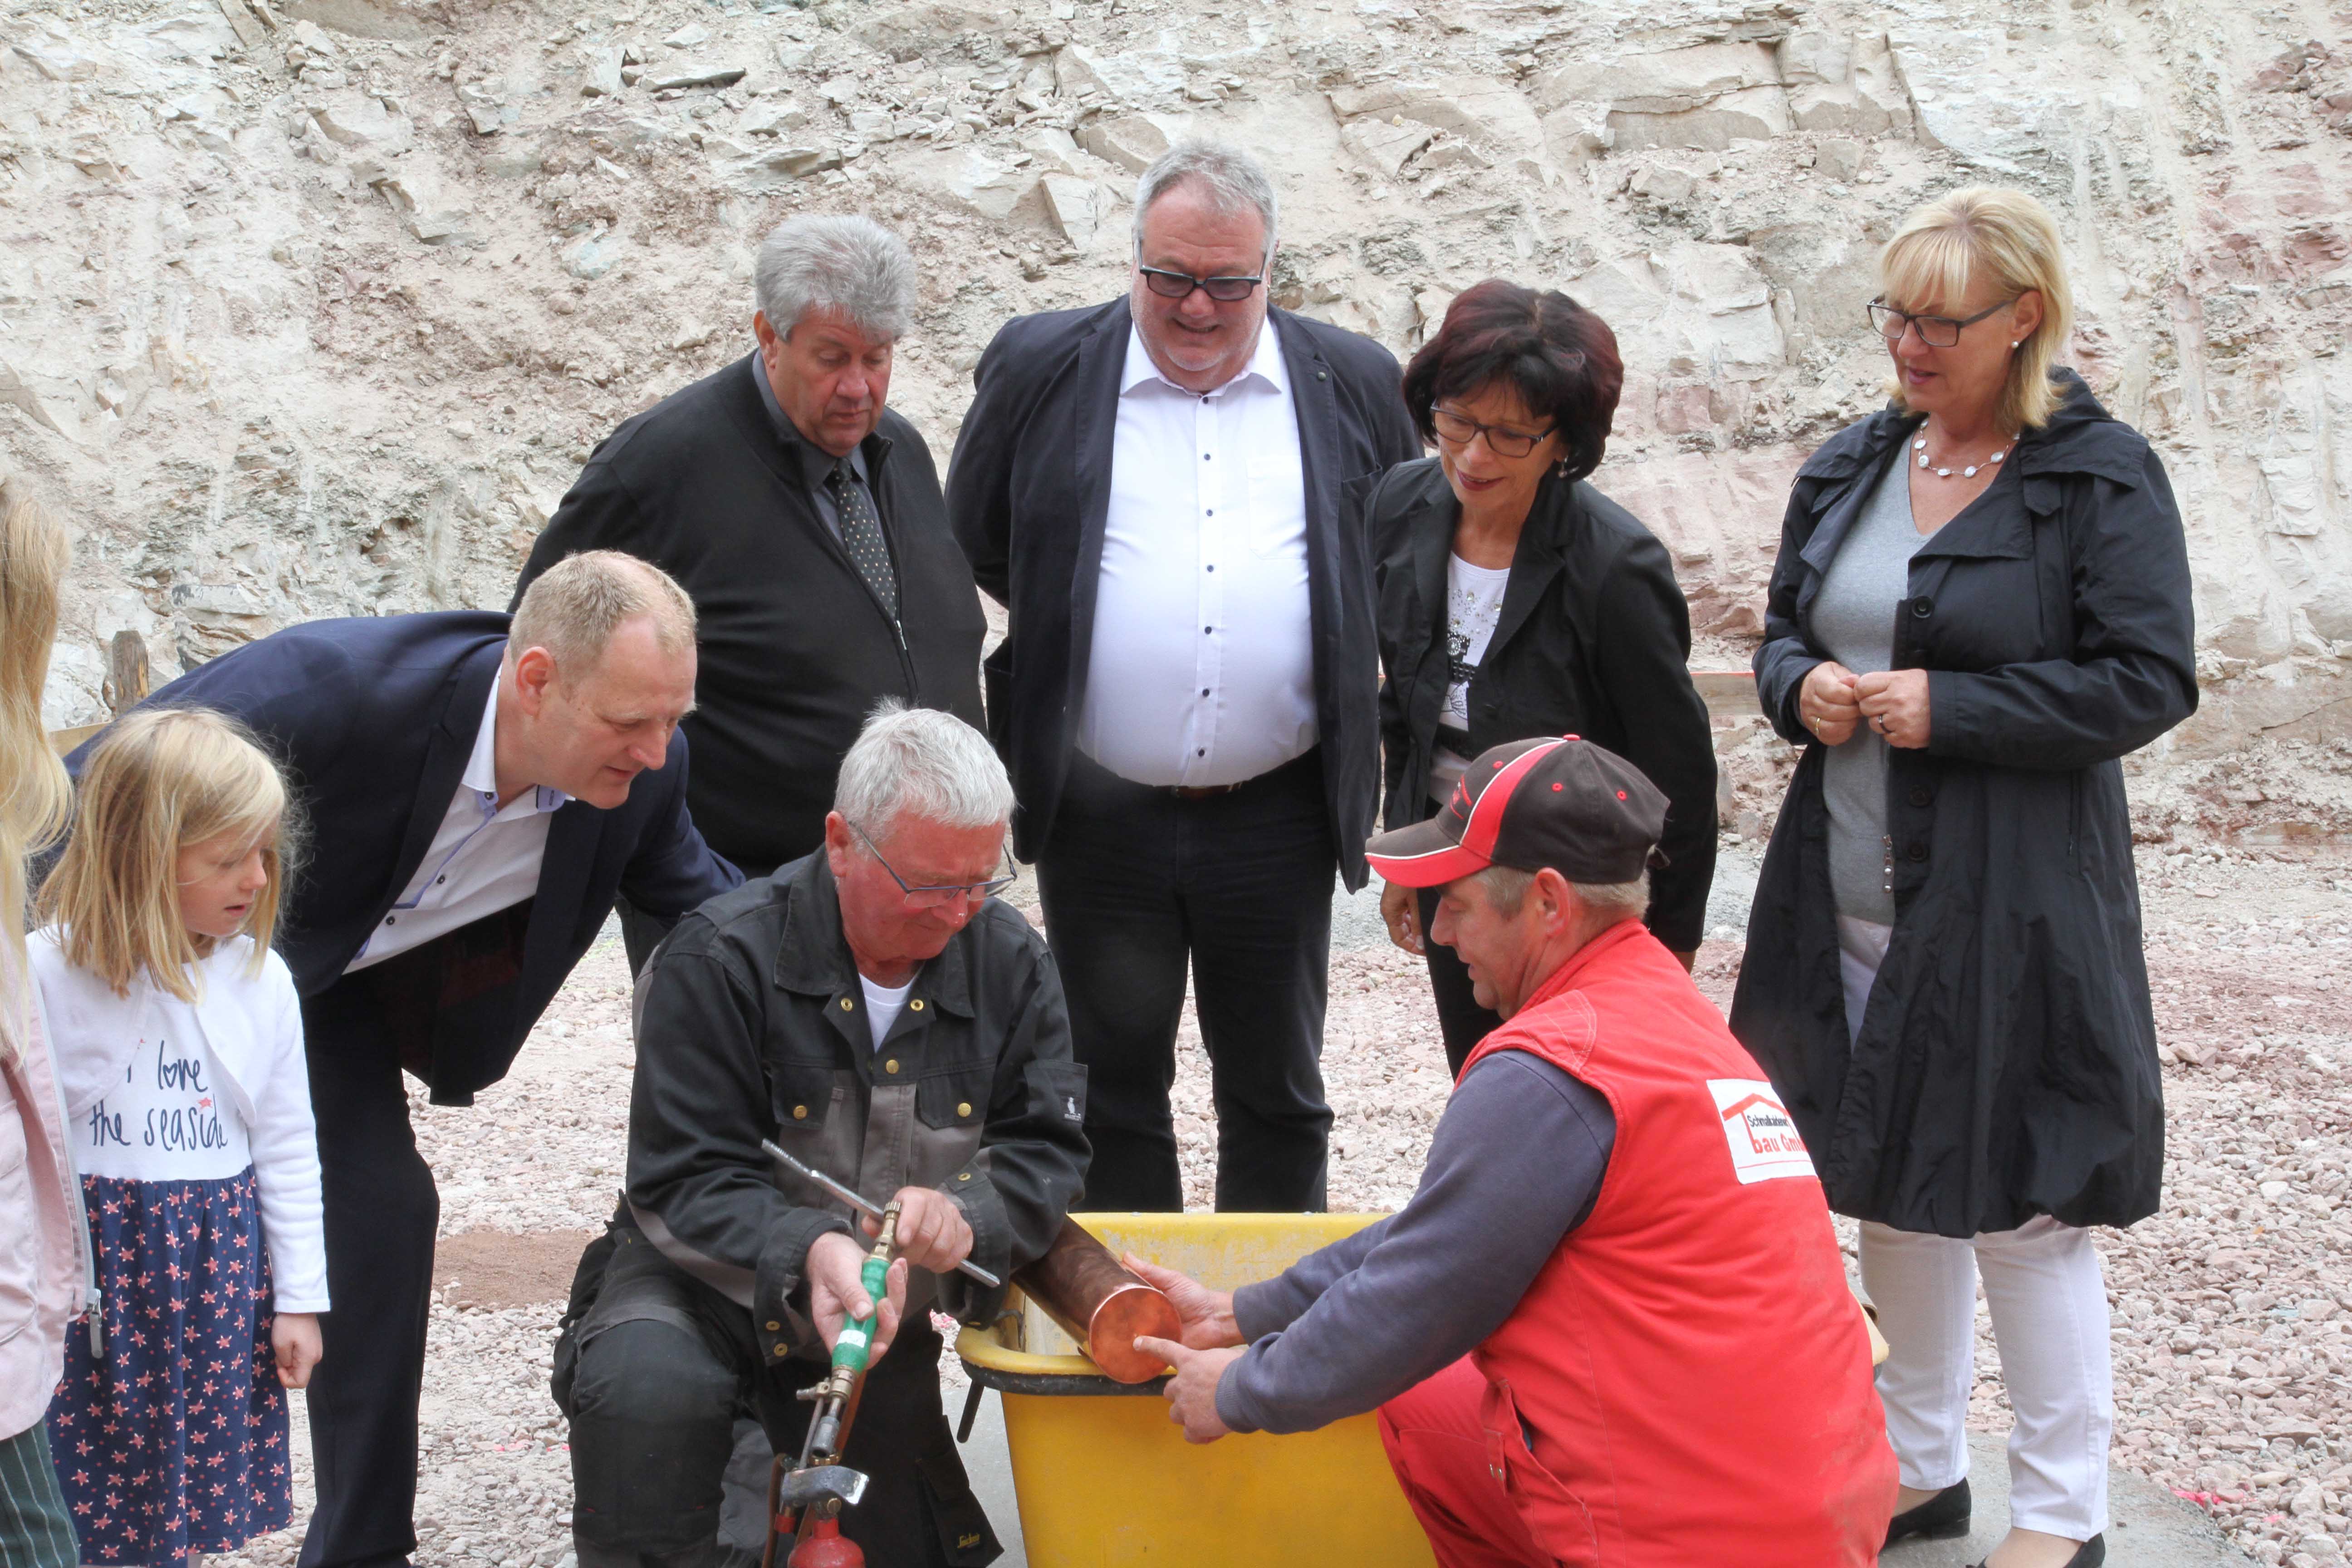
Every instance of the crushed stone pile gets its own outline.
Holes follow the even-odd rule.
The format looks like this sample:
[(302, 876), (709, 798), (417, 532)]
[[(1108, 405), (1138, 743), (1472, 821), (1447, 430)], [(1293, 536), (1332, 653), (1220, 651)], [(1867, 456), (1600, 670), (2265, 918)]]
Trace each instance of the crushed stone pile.
[(1133, 176), (1175, 137), (1209, 132), (1256, 149), (1275, 170), (1286, 208), (1274, 297), (1409, 352), (1468, 282), (1496, 273), (1565, 289), (1613, 323), (1630, 368), (1614, 443), (1597, 480), (1667, 539), (1693, 605), (1701, 668), (1745, 664), (1789, 479), (1812, 444), (1874, 403), (1883, 365), (1861, 322), (1875, 246), (1920, 199), (1974, 180), (2023, 184), (2062, 215), (2081, 297), (2075, 363), (2163, 450), (2189, 521), (2208, 704), (2162, 751), (2205, 756), (2257, 733), (2341, 734), (2352, 634), (2352, 363), (2338, 353), (2352, 318), (2352, 55), (2341, 16), (2191, 0), (1466, 0), (1430, 8), (1399, 0), (1022, 0), (984, 7), (955, 0), (590, 0), (561, 5), (445, 0), (16, 0), (0, 25), (0, 483), (55, 503), (81, 537), (49, 712), (58, 726), (101, 717), (102, 646), (125, 628), (145, 638), (158, 676), (312, 616), (505, 604), (518, 563), (595, 442), (627, 415), (748, 350), (751, 246), (793, 211), (867, 212), (909, 237), (924, 268), (921, 324), (902, 350), (894, 398), (946, 457), (980, 349), (1008, 315), (1097, 300), (1123, 289)]

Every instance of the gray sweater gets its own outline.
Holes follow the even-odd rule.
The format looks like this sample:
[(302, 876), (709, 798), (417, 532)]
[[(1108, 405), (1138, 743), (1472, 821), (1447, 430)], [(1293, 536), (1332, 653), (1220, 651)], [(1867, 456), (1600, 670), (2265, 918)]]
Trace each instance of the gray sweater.
[(1606, 1098), (1552, 1065), (1523, 1051), (1501, 1051), (1479, 1062), (1463, 1078), (1439, 1122), (1420, 1186), (1404, 1209), (1300, 1260), (1281, 1275), (1234, 1292), (1234, 1313), (1250, 1348), (1223, 1373), (1216, 1394), (1219, 1415), (1235, 1431), (1299, 1432), (1373, 1409), (1466, 1354), (1503, 1323), (1564, 1237), (1589, 1215), (1604, 1174), (1616, 1129)]
[[(1812, 632), (1831, 656), (1856, 675), (1886, 671), (1892, 665), (1896, 605), (1907, 595), (1909, 561), (1926, 540), (1916, 530), (1910, 503), (1909, 475), (1898, 450), (1837, 548), (1810, 615)], [(1864, 721), (1825, 757), (1823, 789), (1829, 818), (1829, 858), (1835, 909), (1840, 915), (1891, 926), (1895, 917), (1886, 868), (1888, 742)]]

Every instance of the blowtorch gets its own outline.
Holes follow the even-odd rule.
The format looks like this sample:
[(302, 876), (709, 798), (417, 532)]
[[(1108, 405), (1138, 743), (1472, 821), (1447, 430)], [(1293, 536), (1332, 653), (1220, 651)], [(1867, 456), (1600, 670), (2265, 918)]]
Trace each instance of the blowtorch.
[(769, 1505), (772, 1528), (761, 1568), (774, 1568), (776, 1541), (788, 1537), (797, 1541), (785, 1568), (864, 1568), (864, 1553), (839, 1532), (840, 1510), (860, 1500), (868, 1478), (840, 1464), (871, 1352), (874, 1328), (884, 1296), (902, 1205), (895, 1200), (880, 1212), (880, 1233), (861, 1268), (861, 1284), (873, 1310), (844, 1323), (835, 1342), (828, 1376), (796, 1396), (814, 1405), (797, 1466), (788, 1470), (781, 1454), (772, 1468)]

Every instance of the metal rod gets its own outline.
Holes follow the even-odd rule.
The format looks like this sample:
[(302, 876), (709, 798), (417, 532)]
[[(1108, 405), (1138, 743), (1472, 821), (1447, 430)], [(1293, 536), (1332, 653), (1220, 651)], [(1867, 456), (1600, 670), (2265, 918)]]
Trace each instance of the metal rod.
[[(770, 1156), (791, 1171), (866, 1215), (879, 1221), (885, 1211), (851, 1188), (821, 1172), (802, 1163), (769, 1140), (762, 1140), (761, 1146)], [(956, 1264), (956, 1269), (991, 1289), (1002, 1285), (1001, 1279), (967, 1260)]]

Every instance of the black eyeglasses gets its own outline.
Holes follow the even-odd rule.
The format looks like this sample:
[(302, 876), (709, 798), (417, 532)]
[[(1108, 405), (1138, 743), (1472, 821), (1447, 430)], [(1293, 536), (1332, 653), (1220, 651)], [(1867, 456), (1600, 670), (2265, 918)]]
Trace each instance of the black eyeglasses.
[(1537, 446), (1554, 433), (1556, 426), (1533, 435), (1503, 427), (1482, 424), (1454, 411), (1433, 407), (1430, 415), (1431, 426), (1440, 440), (1451, 446), (1465, 447), (1483, 433), (1490, 450), (1499, 457), (1514, 458), (1528, 456)]
[(910, 907), (923, 909), (940, 907), (964, 896), (978, 904), (1017, 880), (1017, 874), (1013, 869), (1008, 849), (1004, 854), (1005, 875), (976, 883), (910, 886), (897, 873), (865, 830), (853, 821), (846, 824), (900, 889)]
[(1984, 320), (2016, 301), (2013, 296), (1965, 319), (1929, 315), (1916, 315), (1905, 312), (1876, 300), (1866, 307), (1871, 324), (1889, 344), (1899, 343), (1907, 330), (1916, 330), (1922, 342), (1932, 347), (1956, 346), (1963, 328)]
[(1178, 271), (1144, 267), (1139, 263), (1138, 268), (1151, 292), (1164, 298), (1181, 300), (1187, 298), (1196, 289), (1205, 291), (1213, 301), (1236, 302), (1247, 298), (1264, 280), (1263, 276), (1221, 276), (1203, 279)]

